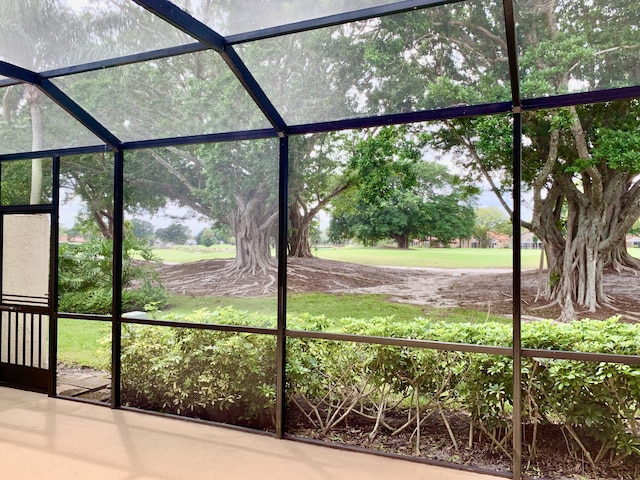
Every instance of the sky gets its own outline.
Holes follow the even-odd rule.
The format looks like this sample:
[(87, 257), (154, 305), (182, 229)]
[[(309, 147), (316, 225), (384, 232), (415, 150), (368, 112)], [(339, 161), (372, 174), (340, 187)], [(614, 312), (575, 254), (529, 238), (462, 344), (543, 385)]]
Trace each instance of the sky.
[[(187, 226), (190, 230), (193, 237), (203, 229), (211, 226), (211, 222), (198, 217), (192, 210), (174, 205), (170, 205), (164, 212), (153, 215), (126, 215), (126, 218), (137, 218), (148, 221), (153, 224), (155, 229), (161, 228), (165, 228), (172, 223), (176, 222)], [(66, 228), (70, 228), (74, 226), (78, 215), (82, 209), (82, 202), (78, 197), (66, 198), (63, 193), (59, 219), (61, 227)]]

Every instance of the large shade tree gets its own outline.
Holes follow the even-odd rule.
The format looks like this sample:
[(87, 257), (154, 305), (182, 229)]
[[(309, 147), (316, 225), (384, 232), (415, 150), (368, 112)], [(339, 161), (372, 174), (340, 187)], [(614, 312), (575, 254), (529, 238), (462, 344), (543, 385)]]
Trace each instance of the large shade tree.
[(349, 151), (350, 140), (349, 135), (323, 134), (293, 137), (290, 144), (289, 185), (289, 204), (288, 255), (292, 257), (312, 257), (310, 242), (310, 230), (316, 217), (337, 197), (347, 190), (354, 180), (343, 173), (347, 157), (344, 151)]
[[(637, 269), (640, 264), (625, 251), (624, 237), (640, 214), (640, 148), (638, 100), (524, 113), (523, 180), (533, 195), (533, 215), (521, 224), (535, 233), (542, 242), (548, 259), (547, 281), (539, 293), (546, 301), (562, 306), (562, 319), (574, 319), (577, 308), (593, 311), (609, 300), (603, 287), (602, 277), (605, 267)], [(396, 94), (402, 98), (414, 98), (427, 107), (437, 100), (442, 107), (457, 101), (470, 104), (509, 99), (508, 78), (505, 71), (506, 45), (504, 33), (500, 29), (502, 12), (500, 2), (466, 2), (457, 5), (427, 10), (416, 16), (383, 18), (372, 38), (370, 62), (380, 72), (375, 81), (377, 86), (396, 82), (388, 59), (402, 63), (406, 80)], [(525, 96), (566, 93), (576, 89), (591, 89), (636, 84), (640, 76), (638, 69), (640, 51), (636, 29), (640, 14), (637, 3), (624, 0), (613, 9), (608, 2), (594, 2), (587, 8), (583, 2), (571, 0), (518, 2), (518, 37), (522, 91)], [(475, 179), (487, 181), (509, 214), (513, 213), (508, 194), (512, 187), (512, 127), (510, 118), (506, 116), (444, 121), (439, 130), (429, 132), (432, 145), (454, 153), (455, 158)], [(430, 32), (426, 35), (403, 36), (402, 32), (419, 30)], [(380, 93), (377, 98), (385, 105), (395, 101)]]
[[(136, 191), (158, 192), (161, 196), (151, 196), (164, 202), (171, 200), (180, 206), (187, 207), (219, 226), (227, 225), (232, 229), (236, 247), (236, 254), (229, 271), (236, 274), (272, 273), (276, 266), (271, 254), (277, 238), (278, 194), (278, 140), (259, 140), (251, 141), (208, 144), (178, 148), (172, 147), (134, 152), (125, 157), (125, 200), (137, 201)], [(140, 198), (139, 206), (147, 205), (147, 210), (157, 209), (165, 205), (143, 204)]]
[(473, 209), (465, 203), (474, 191), (466, 186), (457, 183), (456, 177), (450, 174), (445, 166), (422, 159), (422, 142), (412, 129), (405, 127), (385, 127), (374, 131), (355, 143), (352, 155), (347, 164), (344, 175), (350, 182), (348, 191), (340, 198), (334, 200), (331, 224), (331, 238), (335, 241), (347, 238), (355, 238), (366, 244), (371, 244), (384, 239), (393, 239), (399, 248), (408, 248), (410, 239), (431, 236), (438, 237), (446, 246), (455, 237), (470, 237), (473, 221)]

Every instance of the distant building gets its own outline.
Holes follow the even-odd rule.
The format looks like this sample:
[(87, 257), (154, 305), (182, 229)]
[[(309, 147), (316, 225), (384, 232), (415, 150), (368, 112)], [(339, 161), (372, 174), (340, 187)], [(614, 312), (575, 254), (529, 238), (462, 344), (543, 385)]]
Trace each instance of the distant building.
[(542, 242), (538, 238), (533, 232), (528, 231), (521, 234), (521, 249), (542, 249)]
[(640, 236), (628, 235), (627, 234), (626, 241), (626, 245), (629, 249), (629, 247), (634, 248), (640, 248)]
[(511, 236), (510, 235), (491, 232), (490, 235), (491, 239), (490, 244), (490, 248), (512, 248)]
[(59, 236), (59, 243), (85, 243), (86, 239), (83, 237), (79, 235), (69, 235), (65, 233), (61, 233)]

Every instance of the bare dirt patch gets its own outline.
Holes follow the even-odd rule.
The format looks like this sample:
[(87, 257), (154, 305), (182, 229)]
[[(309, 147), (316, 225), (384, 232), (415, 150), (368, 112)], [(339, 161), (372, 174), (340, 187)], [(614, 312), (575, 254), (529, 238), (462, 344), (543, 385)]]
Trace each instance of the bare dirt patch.
[[(333, 293), (375, 293), (388, 295), (391, 301), (434, 307), (459, 307), (470, 308), (494, 314), (510, 315), (512, 311), (513, 293), (513, 281), (511, 269), (457, 269), (382, 267), (370, 266), (311, 258), (290, 258), (288, 262), (287, 290), (291, 293), (320, 292)], [(231, 260), (202, 260), (197, 262), (175, 265), (164, 265), (157, 268), (163, 283), (170, 292), (183, 295), (204, 296), (255, 296), (274, 295), (277, 287), (277, 274), (275, 270), (266, 275), (252, 275), (238, 276), (224, 272), (230, 265)], [(604, 319), (616, 315), (622, 315), (623, 319), (634, 322), (640, 320), (640, 276), (629, 272), (618, 273), (609, 270), (604, 277), (605, 292), (611, 297), (611, 305), (601, 307), (597, 312), (577, 312), (580, 318)], [(537, 271), (524, 271), (520, 277), (522, 286), (522, 311), (524, 318), (557, 318), (561, 312), (557, 306), (549, 307), (544, 300), (536, 300), (539, 278)]]

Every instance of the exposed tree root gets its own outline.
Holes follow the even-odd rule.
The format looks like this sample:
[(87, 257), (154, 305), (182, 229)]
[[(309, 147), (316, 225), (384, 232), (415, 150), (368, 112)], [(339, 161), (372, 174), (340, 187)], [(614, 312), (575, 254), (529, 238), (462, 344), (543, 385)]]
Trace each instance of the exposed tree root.
[[(390, 300), (424, 306), (426, 317), (430, 308), (449, 308), (460, 307), (487, 312), (490, 301), (490, 315), (512, 315), (512, 279), (509, 272), (488, 272), (455, 270), (411, 269), (376, 267), (318, 259), (288, 258), (287, 292), (292, 293), (319, 292), (340, 293), (367, 293), (387, 295)], [(163, 265), (158, 267), (158, 273), (164, 286), (173, 294), (197, 296), (275, 296), (277, 289), (277, 272), (274, 264), (266, 273), (253, 274), (238, 270), (231, 259), (218, 259), (175, 265)], [(635, 272), (616, 273), (612, 268), (604, 271), (603, 284), (608, 294), (595, 313), (581, 308), (574, 311), (576, 318), (602, 319), (621, 314), (623, 321), (640, 321), (640, 282)], [(535, 302), (538, 272), (526, 271), (522, 273), (522, 314), (532, 318), (558, 318), (562, 310), (562, 304), (556, 299)]]

